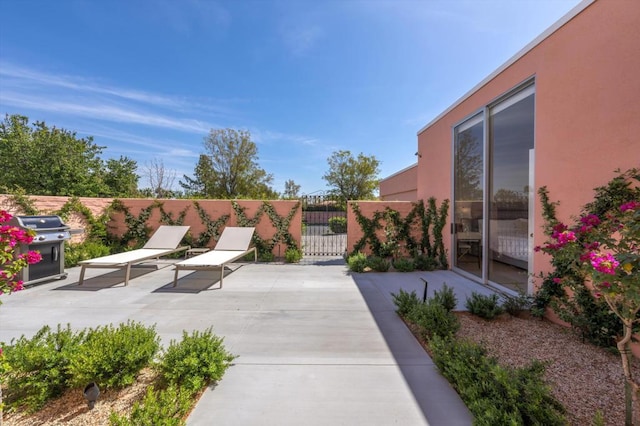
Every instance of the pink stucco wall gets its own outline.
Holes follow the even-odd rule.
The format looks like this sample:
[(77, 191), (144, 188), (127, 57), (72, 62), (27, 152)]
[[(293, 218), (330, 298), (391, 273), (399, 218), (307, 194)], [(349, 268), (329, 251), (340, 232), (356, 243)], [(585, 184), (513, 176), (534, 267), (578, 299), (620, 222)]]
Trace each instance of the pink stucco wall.
[[(637, 76), (640, 69), (640, 1), (596, 1), (588, 6), (572, 19), (418, 134), (418, 150), (422, 153), (417, 172), (417, 196), (422, 200), (432, 196), (439, 200), (452, 197), (451, 180), (452, 168), (452, 128), (462, 120), (524, 81), (535, 77), (536, 99), (535, 134), (535, 187), (548, 186), (551, 199), (562, 201), (557, 210), (559, 219), (566, 220), (579, 212), (580, 207), (592, 199), (594, 187), (603, 185), (615, 175), (614, 170), (640, 167), (640, 80)], [(536, 199), (534, 244), (540, 245), (544, 239), (539, 201)], [(539, 253), (534, 257), (534, 271), (548, 269), (548, 258)], [(447, 232), (444, 242), (450, 253), (451, 236)]]
[(380, 199), (383, 201), (417, 201), (417, 190), (418, 166), (417, 163), (392, 175), (380, 181), (379, 187), (380, 189)]
[[(183, 224), (191, 226), (190, 231), (192, 235), (197, 236), (206, 229), (195, 208), (193, 200), (120, 199), (131, 214), (137, 217), (143, 209), (158, 201), (162, 203), (162, 209), (174, 219), (178, 218), (181, 212), (186, 211)], [(238, 221), (230, 200), (196, 200), (213, 221), (226, 214), (230, 217), (224, 226), (238, 226)], [(34, 196), (28, 196), (40, 214), (53, 214), (58, 210), (68, 201), (70, 197)], [(113, 198), (83, 198), (79, 200), (84, 206), (89, 208), (94, 216), (102, 214), (108, 206), (112, 204)], [(275, 235), (276, 230), (267, 214), (263, 213), (261, 219), (256, 226), (256, 233), (263, 239), (270, 239)], [(116, 235), (121, 235), (127, 230), (123, 212), (112, 212), (108, 230)], [(299, 201), (293, 200), (276, 200), (268, 202), (274, 207), (276, 213), (284, 220)], [(302, 222), (302, 214), (300, 206), (289, 224), (289, 232), (300, 248)], [(254, 200), (237, 200), (238, 204), (245, 209), (244, 212), (248, 219), (253, 219), (263, 202)], [(0, 208), (7, 210), (10, 214), (24, 214), (17, 207), (11, 203), (9, 196), (0, 194)], [(161, 223), (161, 214), (159, 208), (154, 208), (146, 223), (152, 229), (156, 229)], [(73, 215), (65, 222), (73, 228), (84, 228), (86, 224), (81, 215)], [(283, 256), (286, 248), (279, 244), (274, 247), (274, 255)], [(71, 241), (75, 242), (82, 237), (77, 236)], [(214, 240), (209, 243), (213, 246)]]

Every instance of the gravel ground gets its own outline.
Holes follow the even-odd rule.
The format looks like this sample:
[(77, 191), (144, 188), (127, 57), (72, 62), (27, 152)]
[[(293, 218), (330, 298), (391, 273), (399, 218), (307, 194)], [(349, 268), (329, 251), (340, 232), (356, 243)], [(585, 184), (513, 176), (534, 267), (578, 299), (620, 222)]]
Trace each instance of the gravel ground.
[[(570, 425), (590, 425), (598, 409), (603, 413), (607, 425), (624, 425), (624, 399), (623, 380), (619, 356), (583, 342), (567, 328), (535, 318), (518, 318), (505, 315), (494, 321), (487, 321), (466, 313), (457, 313), (462, 325), (458, 335), (462, 338), (484, 343), (491, 355), (496, 357), (503, 364), (517, 367), (527, 365), (534, 359), (547, 362), (546, 377), (554, 395), (565, 406)], [(127, 412), (135, 400), (141, 398), (153, 377), (151, 371), (144, 371), (136, 385), (120, 392), (104, 392), (93, 410), (88, 409), (79, 389), (73, 390), (49, 404), (41, 411), (31, 416), (22, 416), (18, 414), (5, 415), (4, 426), (51, 425), (106, 425), (111, 411)], [(640, 371), (636, 362), (635, 374), (637, 378)]]
[[(502, 364), (517, 367), (525, 366), (535, 359), (547, 362), (545, 377), (552, 389), (552, 393), (567, 408), (567, 417), (571, 425), (591, 425), (598, 409), (603, 413), (607, 425), (624, 425), (624, 382), (619, 354), (615, 355), (588, 343), (583, 343), (570, 329), (547, 321), (534, 318), (520, 318), (504, 315), (494, 321), (487, 321), (466, 313), (458, 313), (462, 326), (457, 336), (477, 342), (484, 343), (490, 355), (495, 356)], [(635, 377), (639, 377), (640, 369), (637, 361), (634, 368)]]

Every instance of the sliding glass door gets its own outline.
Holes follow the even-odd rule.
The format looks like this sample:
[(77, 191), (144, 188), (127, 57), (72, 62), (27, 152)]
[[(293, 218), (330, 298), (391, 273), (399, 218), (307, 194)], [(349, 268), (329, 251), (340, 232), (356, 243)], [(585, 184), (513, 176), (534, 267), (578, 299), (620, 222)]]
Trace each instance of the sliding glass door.
[(529, 212), (530, 157), (533, 153), (534, 141), (535, 91), (532, 83), (506, 96), (495, 103), (488, 105), (480, 113), (455, 126), (453, 138), (454, 157), (453, 162), (453, 259), (454, 268), (479, 277), (484, 283), (490, 281), (517, 291), (527, 292), (529, 265), (529, 235), (531, 231)]

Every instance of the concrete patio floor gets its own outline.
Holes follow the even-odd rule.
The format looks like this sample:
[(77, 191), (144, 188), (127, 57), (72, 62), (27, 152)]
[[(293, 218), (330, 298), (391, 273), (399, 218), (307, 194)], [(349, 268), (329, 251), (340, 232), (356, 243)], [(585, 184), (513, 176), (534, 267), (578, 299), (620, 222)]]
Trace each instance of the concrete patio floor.
[(414, 290), (422, 296), (424, 277), (429, 283), (429, 297), (445, 282), (456, 290), (460, 309), (472, 291), (489, 294), (490, 290), (449, 271), (350, 274), (341, 258), (305, 258), (303, 264), (253, 264), (233, 265), (234, 271), (226, 273), (223, 290), (212, 284), (214, 275), (210, 272), (181, 273), (178, 288), (172, 288), (173, 268), (165, 262), (158, 267), (134, 268), (129, 286), (123, 287), (121, 271), (89, 270), (83, 286), (77, 286), (79, 268), (70, 268), (68, 278), (38, 285), (2, 298), (0, 310), (0, 342), (23, 335), (30, 337), (44, 325), (70, 324), (75, 329), (133, 320), (155, 326), (164, 344), (181, 339), (183, 330), (203, 330), (211, 326), (215, 334), (224, 337), (227, 349), (238, 357), (219, 383), (205, 392), (188, 419), (188, 425), (433, 425), (471, 425), (472, 416), (445, 379), (441, 377), (432, 361), (395, 313), (391, 293)]

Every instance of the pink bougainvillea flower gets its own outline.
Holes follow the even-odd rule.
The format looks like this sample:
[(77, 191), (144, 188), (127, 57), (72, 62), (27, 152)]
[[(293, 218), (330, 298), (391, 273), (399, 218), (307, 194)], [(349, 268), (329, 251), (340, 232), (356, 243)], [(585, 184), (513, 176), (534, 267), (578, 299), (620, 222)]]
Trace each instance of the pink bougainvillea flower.
[(28, 253), (20, 255), (20, 259), (21, 258), (26, 260), (28, 264), (34, 264), (40, 262), (42, 259), (40, 252), (36, 251), (29, 251)]
[(636, 201), (632, 201), (625, 203), (620, 206), (620, 210), (621, 212), (625, 212), (631, 210), (635, 210), (639, 208), (640, 208), (640, 202)]
[(597, 215), (593, 214), (589, 214), (589, 215), (581, 217), (580, 220), (582, 224), (587, 225), (592, 227), (594, 226), (598, 226), (601, 222), (600, 218)]
[(594, 295), (595, 298), (598, 299), (602, 296), (602, 293), (598, 292), (595, 292)]
[(535, 246), (534, 248), (534, 252), (540, 252), (542, 248), (540, 247), (542, 246)]
[(553, 282), (556, 284), (560, 284), (562, 283), (562, 279), (557, 277), (555, 277), (554, 279), (553, 277)]
[(615, 270), (619, 263), (611, 254), (601, 254), (591, 253), (590, 257), (591, 261), (591, 265), (598, 271), (607, 274), (611, 275), (615, 275), (616, 271)]

